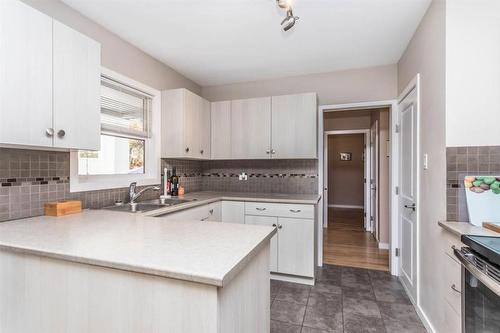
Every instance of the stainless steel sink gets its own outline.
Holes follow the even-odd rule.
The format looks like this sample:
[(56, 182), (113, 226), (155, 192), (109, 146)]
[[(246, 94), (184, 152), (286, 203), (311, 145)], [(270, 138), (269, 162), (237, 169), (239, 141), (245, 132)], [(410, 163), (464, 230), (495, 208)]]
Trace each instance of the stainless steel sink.
[(181, 204), (197, 200), (195, 199), (190, 200), (186, 199), (182, 199), (170, 198), (165, 200), (163, 204), (159, 199), (137, 203), (133, 205), (129, 203), (117, 205), (106, 207), (104, 209), (108, 210), (124, 212), (135, 213), (143, 213), (163, 208), (167, 207)]

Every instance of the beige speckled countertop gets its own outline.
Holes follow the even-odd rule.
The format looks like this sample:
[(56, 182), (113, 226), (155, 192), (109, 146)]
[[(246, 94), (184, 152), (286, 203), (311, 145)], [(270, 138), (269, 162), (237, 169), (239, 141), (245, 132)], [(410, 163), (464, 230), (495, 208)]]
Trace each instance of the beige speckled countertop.
[(195, 201), (173, 206), (163, 208), (145, 213), (145, 215), (152, 216), (156, 216), (171, 213), (182, 210), (223, 200), (228, 201), (261, 202), (280, 203), (316, 205), (319, 201), (321, 197), (316, 194), (292, 194), (270, 193), (245, 193), (223, 192), (217, 192), (203, 191), (201, 192), (193, 192), (187, 194), (180, 198), (194, 200)]
[(476, 226), (468, 222), (441, 221), (437, 223), (444, 229), (458, 236), (464, 235), (487, 236), (500, 237), (500, 234), (488, 229), (482, 227)]
[(43, 216), (0, 223), (0, 249), (25, 253), (82, 263), (184, 280), (217, 286), (224, 286), (254, 257), (276, 232), (274, 228), (262, 226), (214, 222), (187, 221), (177, 222), (142, 215), (102, 210), (84, 210), (82, 213), (60, 217), (51, 217)]

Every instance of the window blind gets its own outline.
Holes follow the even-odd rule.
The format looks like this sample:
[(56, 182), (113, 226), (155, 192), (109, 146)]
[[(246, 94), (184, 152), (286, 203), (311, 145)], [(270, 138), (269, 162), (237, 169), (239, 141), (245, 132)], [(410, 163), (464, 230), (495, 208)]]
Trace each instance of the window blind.
[(150, 138), (150, 126), (152, 103), (152, 97), (148, 94), (101, 75), (101, 131), (105, 134), (146, 138)]

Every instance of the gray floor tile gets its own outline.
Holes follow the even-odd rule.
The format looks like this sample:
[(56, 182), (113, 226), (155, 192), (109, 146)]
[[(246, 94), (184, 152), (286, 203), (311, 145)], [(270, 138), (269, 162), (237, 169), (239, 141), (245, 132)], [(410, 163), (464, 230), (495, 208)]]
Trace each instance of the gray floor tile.
[(380, 318), (368, 317), (359, 315), (351, 318), (344, 318), (344, 333), (386, 333), (385, 328), (383, 322)]
[(348, 287), (357, 289), (370, 290), (372, 289), (372, 285), (368, 273), (365, 272), (363, 273), (351, 270), (342, 272), (341, 285), (343, 287)]
[(343, 308), (344, 318), (348, 317), (352, 318), (356, 318), (357, 316), (361, 316), (377, 318), (381, 318), (381, 314), (378, 306), (376, 302), (370, 300), (353, 298), (349, 298), (343, 297)]
[(374, 288), (374, 293), (377, 301), (382, 302), (400, 303), (405, 304), (411, 304), (410, 300), (409, 299), (404, 290), (384, 288)]
[(384, 318), (384, 323), (386, 330), (387, 333), (398, 333), (402, 332), (409, 333), (425, 333), (427, 332), (424, 326), (420, 323), (411, 323), (400, 321), (393, 320), (388, 318), (386, 318), (385, 320)]
[(277, 293), (275, 299), (277, 300), (297, 303), (306, 305), (308, 300), (311, 287), (306, 285), (291, 283), (283, 283)]
[(326, 330), (336, 332), (343, 332), (343, 319), (342, 312), (338, 311), (335, 313), (328, 313), (325, 311), (318, 311), (311, 307), (307, 307), (305, 317), (303, 323), (304, 327), (317, 328), (315, 329)]
[(275, 300), (271, 307), (271, 320), (283, 322), (296, 325), (301, 325), (303, 321), (306, 306), (300, 304)]
[[(327, 330), (323, 330), (312, 328), (307, 327), (303, 326), (302, 329), (301, 333), (331, 333), (336, 331)], [(341, 332), (343, 331), (338, 331)]]
[(272, 333), (300, 333), (301, 331), (301, 326), (299, 325), (293, 325), (286, 323), (271, 320), (270, 331)]
[(330, 267), (326, 267), (318, 268), (316, 271), (316, 281), (325, 281), (329, 283), (330, 284), (340, 286), (341, 282), (342, 271), (341, 268), (331, 268), (331, 265)]
[(323, 293), (336, 294), (340, 294), (342, 293), (342, 289), (340, 286), (323, 281), (317, 281), (313, 287), (312, 286), (311, 292)]
[(383, 320), (390, 319), (410, 323), (421, 323), (421, 322), (412, 304), (389, 303), (385, 302), (379, 302), (378, 304), (382, 317), (385, 319)]
[(342, 295), (347, 298), (353, 298), (366, 299), (375, 301), (375, 295), (372, 289), (363, 289), (346, 287), (342, 287)]
[(307, 306), (309, 308), (317, 312), (320, 312), (326, 314), (334, 314), (342, 312), (342, 295), (311, 292)]

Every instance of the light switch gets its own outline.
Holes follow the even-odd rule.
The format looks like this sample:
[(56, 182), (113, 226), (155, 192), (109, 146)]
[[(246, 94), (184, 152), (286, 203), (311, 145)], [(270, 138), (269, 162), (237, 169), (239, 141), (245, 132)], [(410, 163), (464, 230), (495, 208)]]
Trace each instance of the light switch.
[(424, 154), (423, 157), (423, 166), (424, 170), (428, 170), (429, 166), (429, 163), (428, 154)]

